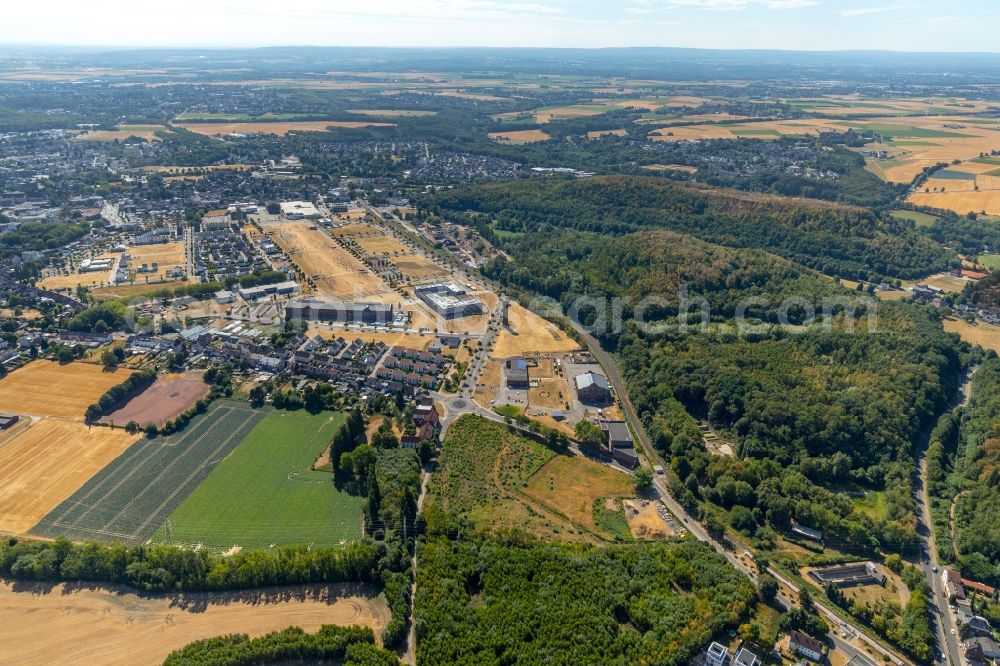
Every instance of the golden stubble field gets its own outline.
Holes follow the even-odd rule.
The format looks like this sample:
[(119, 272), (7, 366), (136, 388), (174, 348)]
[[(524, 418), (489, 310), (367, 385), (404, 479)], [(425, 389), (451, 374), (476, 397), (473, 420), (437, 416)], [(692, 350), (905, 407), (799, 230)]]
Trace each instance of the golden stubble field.
[(538, 142), (542, 142), (550, 140), (551, 136), (541, 130), (536, 129), (505, 132), (495, 132), (489, 133), (489, 137), (495, 141), (499, 141), (513, 145), (523, 145)]
[(36, 360), (0, 379), (0, 411), (18, 414), (28, 423), (0, 436), (0, 532), (23, 534), (139, 438), (122, 430), (86, 426), (83, 421), (84, 410), (111, 387), (124, 381), (132, 372), (122, 368), (114, 372), (104, 372), (101, 365), (82, 363), (61, 364), (45, 360)]
[(43, 417), (0, 443), (0, 532), (24, 534), (139, 438), (120, 429), (88, 426), (81, 422)]
[(82, 421), (86, 408), (97, 401), (109, 388), (125, 381), (132, 372), (121, 367), (116, 372), (104, 372), (102, 365), (76, 362), (63, 365), (49, 360), (36, 360), (0, 379), (0, 412), (9, 412), (38, 416), (55, 417)]
[(392, 293), (391, 289), (376, 275), (314, 224), (306, 221), (290, 221), (264, 224), (264, 231), (291, 259), (304, 273), (312, 278), (321, 297), (335, 300), (356, 301), (369, 300)]
[(122, 665), (162, 663), (169, 653), (195, 640), (240, 632), (254, 637), (295, 625), (312, 634), (325, 624), (368, 626), (379, 636), (390, 618), (389, 609), (373, 587), (358, 585), (295, 587), (228, 593), (196, 593), (173, 596), (143, 596), (121, 588), (75, 589), (68, 585), (46, 586), (24, 586), (1, 582), (0, 587), (0, 626), (4, 626), (4, 646), (0, 653), (0, 663), (24, 665), (57, 663)]
[(396, 123), (352, 121), (294, 121), (290, 122), (237, 122), (215, 123), (176, 123), (176, 126), (196, 133), (208, 136), (226, 136), (232, 134), (271, 134), (279, 136), (284, 136), (291, 132), (322, 132), (334, 128), (394, 127)]

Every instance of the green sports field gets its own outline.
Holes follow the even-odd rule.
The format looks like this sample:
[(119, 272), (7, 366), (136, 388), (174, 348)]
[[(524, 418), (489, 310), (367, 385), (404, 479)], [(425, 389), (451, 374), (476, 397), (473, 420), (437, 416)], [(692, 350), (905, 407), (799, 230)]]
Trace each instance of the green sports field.
[[(170, 537), (174, 543), (202, 544), (208, 547), (226, 549), (236, 545), (246, 549), (265, 548), (271, 545), (308, 544), (331, 546), (360, 538), (363, 499), (336, 490), (330, 473), (313, 471), (309, 468), (330, 441), (345, 417), (342, 413), (325, 412), (315, 415), (304, 412), (275, 411), (262, 420), (186, 499), (169, 515)], [(165, 523), (155, 532), (154, 541), (168, 541)]]

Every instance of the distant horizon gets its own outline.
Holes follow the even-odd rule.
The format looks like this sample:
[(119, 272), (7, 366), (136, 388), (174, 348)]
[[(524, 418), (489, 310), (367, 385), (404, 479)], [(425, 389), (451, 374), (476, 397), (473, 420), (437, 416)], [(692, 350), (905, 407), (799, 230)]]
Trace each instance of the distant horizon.
[(797, 52), (852, 52), (1000, 54), (989, 38), (1000, 29), (1000, 7), (990, 0), (954, 0), (946, 5), (934, 0), (620, 0), (611, 3), (594, 0), (370, 0), (362, 4), (345, 0), (286, 0), (279, 8), (268, 0), (176, 0), (168, 5), (143, 6), (126, 0), (94, 0), (84, 5), (68, 0), (41, 0), (5, 8), (4, 26), (0, 29), (0, 44), (22, 47), (132, 49), (221, 49), (292, 46), (397, 48), (618, 48), (701, 48), (709, 50), (773, 50)]

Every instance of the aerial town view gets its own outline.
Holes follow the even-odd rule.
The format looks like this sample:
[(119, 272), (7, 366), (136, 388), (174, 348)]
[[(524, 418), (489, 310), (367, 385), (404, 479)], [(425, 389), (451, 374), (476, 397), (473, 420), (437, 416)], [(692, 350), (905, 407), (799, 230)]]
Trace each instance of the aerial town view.
[(168, 7), (101, 0), (18, 5), (0, 21), (0, 665), (389, 665), (1000, 666), (1000, 53), (991, 42), (1000, 14), (988, 0), (643, 0), (519, 3), (486, 1), (225, 3), (178, 0)]

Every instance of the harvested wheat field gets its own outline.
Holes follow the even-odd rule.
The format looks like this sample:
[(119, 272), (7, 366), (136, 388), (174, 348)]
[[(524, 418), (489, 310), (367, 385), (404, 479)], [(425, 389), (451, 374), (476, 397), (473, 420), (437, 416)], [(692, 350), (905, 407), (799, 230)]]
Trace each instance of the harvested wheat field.
[(241, 122), (219, 123), (177, 123), (176, 126), (199, 134), (210, 136), (226, 136), (232, 134), (270, 134), (280, 136), (284, 136), (292, 132), (322, 132), (332, 128), (394, 127), (396, 123), (343, 121), (296, 121), (291, 122)]
[(241, 633), (255, 636), (297, 625), (312, 634), (324, 624), (368, 626), (379, 636), (391, 614), (373, 587), (354, 584), (277, 588), (226, 593), (195, 593), (166, 596), (141, 596), (125, 588), (78, 589), (68, 585), (37, 586), (0, 583), (0, 626), (4, 627), (4, 647), (0, 663), (20, 664), (89, 663), (133, 665), (162, 663), (169, 653), (193, 641), (226, 634)]
[(382, 255), (404, 253), (411, 252), (408, 248), (397, 240), (392, 237), (384, 236), (364, 237), (354, 239), (365, 251), (371, 255)]
[(137, 440), (138, 436), (126, 434), (125, 430), (86, 426), (82, 423), (53, 418), (41, 418), (0, 444), (0, 532), (19, 534), (25, 533)]
[(504, 327), (499, 332), (492, 354), (498, 358), (508, 358), (533, 353), (570, 352), (580, 349), (579, 345), (565, 334), (555, 325), (516, 303), (510, 302), (508, 312), (511, 331)]
[(660, 502), (647, 500), (627, 500), (623, 502), (628, 525), (635, 539), (662, 539), (673, 535), (673, 531), (669, 527), (659, 512)]
[(627, 131), (624, 129), (614, 129), (608, 130), (591, 131), (587, 133), (588, 139), (593, 140), (608, 136), (627, 136)]
[[(926, 193), (922, 191), (916, 192), (910, 195), (906, 201), (915, 205), (953, 211), (961, 215), (971, 212), (993, 215), (1000, 215), (1000, 189), (982, 189), (973, 192), (971, 188), (960, 190), (952, 185), (943, 192), (934, 192)], [(958, 183), (971, 183), (971, 181), (958, 181)]]
[(109, 388), (123, 382), (133, 373), (129, 370), (120, 368), (113, 372), (106, 372), (101, 365), (77, 362), (63, 365), (49, 360), (36, 360), (12, 372), (0, 381), (0, 412), (6, 412), (64, 418), (82, 421), (87, 407), (97, 401)]
[(169, 129), (162, 125), (120, 125), (114, 130), (100, 130), (89, 132), (74, 138), (75, 141), (89, 141), (106, 142), (121, 141), (130, 138), (139, 138), (151, 142), (162, 140), (155, 132), (163, 132), (170, 133)]
[(351, 301), (371, 299), (373, 297), (390, 293), (389, 287), (376, 275), (312, 223), (304, 221), (277, 222), (264, 225), (264, 231), (290, 258), (301, 270), (315, 282), (316, 288), (322, 298)]
[(202, 372), (188, 372), (186, 373), (160, 375), (152, 385), (121, 408), (101, 418), (100, 423), (123, 426), (132, 420), (144, 427), (151, 423), (161, 426), (190, 408), (199, 400), (209, 395), (210, 387), (203, 381)]
[(448, 272), (438, 266), (428, 259), (420, 255), (416, 255), (410, 254), (389, 259), (390, 262), (398, 268), (403, 275), (412, 280), (421, 280), (439, 277), (444, 275)]
[(942, 323), (945, 331), (958, 334), (962, 340), (974, 345), (979, 345), (985, 349), (992, 350), (1000, 353), (1000, 326), (980, 321), (973, 323), (966, 322), (965, 320), (952, 318), (945, 318)]
[(549, 141), (551, 136), (541, 130), (525, 130), (506, 132), (499, 132), (489, 133), (489, 137), (494, 140), (515, 145), (523, 145), (538, 142)]
[(642, 169), (655, 172), (664, 171), (677, 171), (689, 173), (695, 173), (699, 170), (695, 167), (683, 165), (663, 164), (654, 164), (652, 165), (646, 165), (641, 167)]
[(572, 521), (592, 531), (599, 531), (594, 522), (593, 504), (598, 498), (612, 496), (631, 496), (634, 492), (634, 485), (629, 475), (615, 470), (587, 458), (576, 456), (556, 456), (550, 460), (531, 477), (524, 492), (530, 497), (550, 506), (556, 507)]

